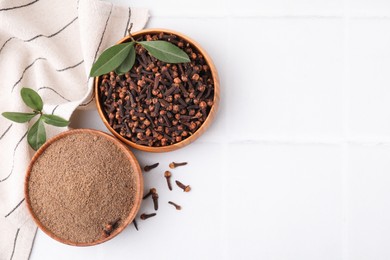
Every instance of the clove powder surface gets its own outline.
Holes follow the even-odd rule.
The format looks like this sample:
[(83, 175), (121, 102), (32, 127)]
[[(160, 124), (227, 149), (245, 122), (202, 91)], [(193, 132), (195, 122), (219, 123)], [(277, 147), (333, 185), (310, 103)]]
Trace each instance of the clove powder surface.
[(121, 226), (135, 204), (135, 198), (137, 191), (136, 181), (137, 177), (133, 167), (125, 153), (110, 140), (94, 133), (76, 133), (65, 136), (52, 143), (39, 157), (35, 162), (32, 168), (28, 184), (30, 204), (33, 212), (44, 227), (59, 238), (76, 243), (90, 243), (101, 239), (104, 225), (119, 220), (117, 226)]

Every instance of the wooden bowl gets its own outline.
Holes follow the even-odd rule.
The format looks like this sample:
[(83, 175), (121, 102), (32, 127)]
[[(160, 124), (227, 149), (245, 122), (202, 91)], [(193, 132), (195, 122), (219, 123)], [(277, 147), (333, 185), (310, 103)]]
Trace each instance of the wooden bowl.
[[(28, 210), (38, 227), (48, 235), (54, 239), (62, 243), (74, 246), (91, 246), (105, 242), (113, 238), (126, 228), (125, 227), (133, 221), (140, 207), (143, 195), (143, 179), (141, 169), (138, 162), (132, 152), (122, 143), (112, 136), (100, 131), (89, 129), (77, 129), (64, 132), (48, 140), (34, 155), (27, 169), (24, 186), (25, 199)], [(29, 186), (29, 181), (31, 176), (31, 172), (35, 163), (48, 147), (60, 139), (74, 134), (85, 133), (101, 137), (112, 142), (125, 156), (130, 162), (134, 171), (135, 185), (136, 189), (133, 207), (131, 209), (127, 218), (123, 219), (118, 227), (107, 237), (103, 237), (95, 241), (86, 243), (67, 240), (57, 236), (45, 226), (42, 223), (35, 213), (31, 205)]]
[[(205, 121), (191, 136), (185, 139), (180, 142), (170, 145), (158, 147), (153, 147), (142, 145), (137, 144), (128, 139), (127, 139), (122, 136), (111, 127), (103, 111), (103, 107), (99, 95), (99, 85), (100, 77), (95, 77), (95, 98), (98, 111), (99, 114), (104, 123), (109, 130), (111, 132), (119, 139), (130, 146), (143, 151), (152, 152), (167, 152), (175, 150), (183, 147), (191, 143), (201, 136), (211, 124), (215, 117), (219, 106), (220, 96), (220, 86), (218, 74), (215, 66), (212, 60), (205, 50), (196, 42), (190, 38), (183, 34), (178, 32), (166, 29), (147, 29), (139, 31), (131, 35), (135, 38), (147, 34), (154, 34), (163, 32), (168, 34), (172, 34), (176, 35), (186, 41), (190, 43), (197, 51), (203, 55), (205, 60), (210, 68), (212, 76), (214, 83), (214, 103)], [(126, 42), (130, 40), (130, 36), (127, 36), (119, 41), (117, 44)]]

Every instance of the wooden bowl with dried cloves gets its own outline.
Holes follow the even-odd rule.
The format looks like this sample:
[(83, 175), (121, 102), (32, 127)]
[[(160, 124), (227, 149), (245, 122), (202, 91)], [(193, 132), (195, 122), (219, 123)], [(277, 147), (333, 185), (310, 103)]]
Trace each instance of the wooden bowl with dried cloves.
[[(118, 138), (125, 143), (137, 149), (149, 152), (166, 152), (175, 150), (185, 146), (194, 141), (205, 132), (214, 119), (219, 105), (220, 91), (218, 73), (209, 55), (197, 42), (180, 33), (165, 29), (148, 29), (137, 32), (122, 39), (114, 46), (106, 50), (101, 56), (107, 60), (97, 60), (91, 71), (91, 76), (95, 76), (95, 95), (98, 112), (107, 128)], [(112, 59), (107, 63), (109, 55), (117, 57), (123, 54), (123, 61)], [(114, 64), (110, 69), (103, 64)]]

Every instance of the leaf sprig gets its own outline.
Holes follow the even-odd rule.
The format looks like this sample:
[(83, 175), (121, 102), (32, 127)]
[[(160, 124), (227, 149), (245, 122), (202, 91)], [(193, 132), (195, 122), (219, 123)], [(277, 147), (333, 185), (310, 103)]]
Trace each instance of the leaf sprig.
[(12, 121), (19, 123), (23, 123), (28, 122), (36, 116), (39, 115), (39, 118), (32, 126), (28, 131), (27, 137), (29, 145), (35, 150), (38, 150), (46, 141), (46, 133), (44, 123), (55, 126), (62, 127), (68, 126), (69, 122), (61, 117), (55, 115), (49, 114), (45, 114), (42, 112), (43, 106), (43, 102), (41, 98), (38, 93), (33, 90), (29, 88), (22, 88), (20, 93), (23, 101), (29, 107), (33, 109), (33, 113), (9, 112), (3, 112), (2, 115), (6, 118)]
[(173, 44), (166, 41), (159, 40), (151, 41), (136, 41), (131, 37), (131, 42), (115, 45), (105, 50), (99, 57), (92, 67), (90, 73), (90, 77), (95, 77), (114, 71), (118, 74), (123, 74), (129, 71), (134, 65), (136, 56), (135, 45), (138, 44), (144, 47), (148, 51), (150, 55), (161, 61), (169, 63), (183, 63), (190, 62), (190, 59), (186, 53), (181, 49)]

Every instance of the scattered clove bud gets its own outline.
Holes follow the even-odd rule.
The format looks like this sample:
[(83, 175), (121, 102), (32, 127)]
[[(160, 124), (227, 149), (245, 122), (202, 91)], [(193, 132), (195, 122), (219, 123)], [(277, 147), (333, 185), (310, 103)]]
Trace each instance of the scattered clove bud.
[(143, 199), (145, 199), (149, 197), (151, 195), (157, 192), (157, 190), (155, 188), (151, 188), (147, 194), (145, 195), (144, 195)]
[(167, 202), (172, 205), (177, 209), (175, 210), (181, 210), (181, 206), (171, 201)]
[(168, 187), (170, 191), (171, 190), (172, 192), (172, 187), (170, 179), (172, 174), (171, 173), (170, 171), (165, 171), (164, 176), (166, 178)]
[(177, 186), (181, 188), (181, 190), (182, 188), (184, 192), (188, 192), (192, 189), (191, 188), (189, 185), (185, 185), (179, 181), (177, 180), (175, 181), (177, 185)]
[(136, 230), (138, 231), (138, 225), (135, 219), (133, 220), (133, 224)]
[(140, 218), (143, 220), (145, 220), (151, 217), (153, 217), (157, 215), (158, 214), (154, 213), (148, 214), (144, 213), (142, 214), (141, 214)]
[(155, 193), (152, 193), (152, 197), (155, 211), (156, 210), (158, 210), (158, 200), (159, 196), (158, 196), (157, 192), (153, 192)]
[(169, 167), (172, 169), (177, 168), (175, 167), (187, 165), (187, 162), (177, 163), (173, 162), (169, 164)]
[(144, 171), (147, 172), (157, 167), (158, 167), (159, 163), (154, 163), (156, 164), (148, 165), (144, 166)]
[(110, 223), (105, 224), (103, 229), (102, 236), (105, 238), (111, 235), (112, 232), (118, 227), (118, 223), (120, 219), (118, 219), (112, 222), (108, 222)]

